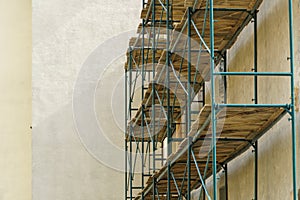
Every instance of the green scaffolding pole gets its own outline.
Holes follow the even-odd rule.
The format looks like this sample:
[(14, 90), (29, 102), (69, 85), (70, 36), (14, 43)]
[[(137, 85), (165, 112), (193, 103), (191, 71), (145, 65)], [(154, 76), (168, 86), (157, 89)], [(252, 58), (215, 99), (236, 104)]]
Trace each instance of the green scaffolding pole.
[(125, 86), (124, 84), (125, 90), (125, 124), (124, 122), (125, 126), (124, 128), (125, 132), (124, 130), (125, 136), (124, 142), (125, 154), (125, 178), (124, 176), (125, 180), (125, 189), (124, 193), (125, 197), (124, 200), (128, 199), (127, 198), (128, 184), (127, 186), (128, 170), (128, 155), (127, 157), (128, 151), (128, 145), (126, 140), (127, 128), (127, 100), (128, 96), (127, 91), (127, 70), (125, 70)]
[(219, 199), (217, 197), (217, 171), (216, 150), (216, 122), (216, 110), (215, 93), (214, 66), (214, 11), (213, 0), (210, 0), (209, 9), (210, 7), (209, 13), (210, 11), (210, 63), (211, 83), (211, 96), (212, 112), (211, 116), (212, 128), (212, 150), (213, 154), (212, 158), (213, 158), (212, 164), (213, 170), (213, 199), (215, 200)]
[[(156, 148), (155, 141), (155, 84), (154, 80), (155, 74), (155, 57), (156, 51), (155, 44), (156, 38), (156, 33), (155, 28), (156, 30), (155, 23), (156, 12), (155, 5), (155, 0), (152, 0), (152, 35), (153, 39), (152, 44), (152, 83), (152, 116), (151, 116), (153, 121), (152, 126), (153, 135), (154, 139), (152, 145), (152, 159), (153, 159), (152, 163), (152, 167), (153, 175), (155, 172), (155, 167), (156, 169), (155, 162), (156, 158), (155, 153)], [(156, 182), (154, 178), (153, 181), (153, 190), (152, 199), (155, 200), (155, 188)]]
[[(172, 138), (171, 122), (171, 118), (170, 113), (171, 115), (170, 104), (170, 69), (169, 47), (169, 39), (170, 41), (169, 30), (170, 26), (169, 21), (169, 10), (170, 12), (169, 5), (169, 0), (166, 0), (166, 46), (166, 66), (167, 88), (167, 155), (169, 156), (172, 152), (172, 143), (171, 136)], [(169, 161), (167, 161), (167, 172), (168, 170), (167, 178), (167, 199), (170, 200), (171, 200), (171, 167)]]
[(291, 76), (291, 119), (292, 133), (292, 152), (293, 168), (292, 166), (293, 174), (293, 199), (296, 200), (298, 199), (297, 190), (297, 147), (296, 140), (297, 142), (296, 129), (296, 122), (295, 103), (294, 82), (294, 43), (293, 22), (293, 7), (292, 0), (288, 0), (289, 6), (289, 28), (290, 48), (290, 71), (292, 75)]
[[(141, 158), (142, 163), (141, 167), (142, 169), (141, 184), (142, 194), (141, 192), (142, 200), (144, 200), (144, 191), (143, 193), (144, 185), (144, 164), (145, 166), (144, 159), (144, 115), (145, 111), (144, 109), (144, 105), (142, 105), (142, 117), (141, 115), (142, 120), (141, 124), (142, 124), (141, 128), (142, 136), (142, 160)], [(141, 98), (142, 102), (144, 98), (144, 90), (145, 72), (145, 62), (144, 47), (145, 43), (144, 39), (144, 28), (145, 24), (144, 23), (144, 18), (142, 21), (142, 73), (142, 83)]]
[(192, 147), (190, 146), (192, 145), (188, 134), (189, 134), (190, 129), (191, 125), (191, 94), (192, 90), (191, 89), (191, 13), (192, 15), (191, 10), (192, 10), (189, 6), (188, 11), (188, 81), (187, 88), (188, 86), (187, 105), (187, 115), (186, 113), (187, 121), (187, 132), (188, 142), (187, 161), (188, 176), (187, 185), (187, 200), (190, 200), (191, 198), (191, 151)]

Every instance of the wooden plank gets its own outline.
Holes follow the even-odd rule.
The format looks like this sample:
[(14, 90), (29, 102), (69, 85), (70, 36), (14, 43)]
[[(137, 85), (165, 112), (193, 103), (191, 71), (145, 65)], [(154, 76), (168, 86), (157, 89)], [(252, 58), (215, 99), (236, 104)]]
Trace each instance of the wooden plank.
[(184, 5), (186, 7), (193, 7), (194, 4), (194, 0), (185, 0)]
[[(232, 132), (237, 133), (241, 132), (244, 134), (239, 134), (239, 139), (252, 140), (263, 131), (286, 112), (284, 109), (271, 107), (258, 108), (252, 107), (236, 107), (234, 108), (227, 108), (225, 112), (220, 112), (216, 115), (221, 115), (224, 119), (223, 129), (226, 132), (220, 131), (223, 139), (232, 138)], [(219, 139), (216, 146), (217, 152), (217, 163), (224, 163), (239, 151), (249, 145), (249, 142), (236, 140), (225, 140)], [(206, 166), (207, 154), (210, 150), (210, 140), (198, 140), (193, 146), (200, 171), (203, 172)], [(186, 168), (187, 153), (183, 153), (174, 163), (171, 169), (176, 177), (184, 177), (184, 172)], [(189, 135), (193, 136), (204, 123), (204, 119), (209, 117), (211, 106), (207, 105), (201, 111), (196, 122), (193, 124), (193, 128), (189, 134)], [(168, 160), (173, 160), (184, 148), (187, 144), (187, 140), (184, 140), (179, 146), (178, 151), (168, 157)], [(165, 182), (167, 178), (164, 173), (160, 182), (160, 190), (163, 191), (166, 189)], [(193, 162), (192, 161), (191, 172), (193, 178), (198, 177), (197, 170)], [(207, 130), (197, 136), (199, 138), (207, 136), (211, 137), (209, 128)], [(157, 177), (159, 176), (165, 171), (166, 167), (165, 166), (153, 176)], [(210, 162), (208, 166), (208, 176), (210, 176), (212, 172), (212, 167)], [(199, 178), (191, 182), (193, 186), (199, 185)], [(252, 122), (255, 126), (249, 126)], [(152, 183), (150, 178), (148, 183)], [(234, 128), (231, 127), (234, 123)]]

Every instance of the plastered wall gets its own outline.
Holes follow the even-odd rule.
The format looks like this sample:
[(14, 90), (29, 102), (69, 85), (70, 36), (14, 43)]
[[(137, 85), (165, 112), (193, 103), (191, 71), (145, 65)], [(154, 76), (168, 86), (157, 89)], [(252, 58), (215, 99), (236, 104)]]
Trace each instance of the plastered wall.
[[(66, 1), (56, 0), (33, 0), (33, 79), (33, 178), (33, 200), (95, 200), (122, 199), (124, 195), (124, 174), (100, 162), (89, 152), (80, 139), (74, 120), (73, 103), (73, 96), (74, 86), (80, 74), (83, 64), (96, 48), (109, 39), (129, 30), (136, 30), (139, 22), (139, 14), (141, 7), (140, 1), (131, 0), (127, 1), (119, 0), (114, 1), (106, 0), (70, 0)], [(111, 93), (119, 80), (123, 73), (124, 59), (116, 68), (112, 67), (105, 72), (105, 81), (99, 81), (99, 89), (96, 93), (96, 114), (100, 122), (104, 122), (106, 127), (111, 127), (110, 131), (106, 131), (108, 137), (123, 148), (123, 132), (110, 122), (114, 117), (111, 112)], [(113, 157), (110, 149), (99, 145), (95, 148), (101, 149), (101, 153), (116, 163), (122, 163), (124, 154), (120, 154), (120, 159)], [(126, 48), (120, 50), (118, 44), (114, 44), (100, 54), (98, 58), (103, 54), (105, 58), (117, 51), (125, 53)], [(122, 102), (123, 93), (117, 93), (116, 101)], [(89, 82), (92, 77), (87, 77), (84, 82)], [(123, 108), (119, 109), (123, 111), (117, 115), (124, 116)], [(123, 85), (118, 87), (123, 91)], [(88, 119), (85, 124), (90, 125)], [(102, 60), (98, 60), (99, 66)]]
[(1, 93), (0, 100), (0, 124), (1, 128), (0, 137), (0, 200), (30, 200), (31, 198), (31, 107), (31, 1), (27, 0), (20, 1), (14, 0), (8, 1), (0, 1), (0, 22), (1, 26), (0, 37), (0, 89)]
[[(270, 199), (275, 200), (292, 199), (292, 161), (290, 124), (288, 122), (288, 116), (286, 116), (259, 140), (259, 155), (258, 168), (259, 166), (258, 179), (259, 184), (258, 199)], [(289, 57), (288, 8), (287, 1), (281, 0), (276, 0), (272, 1), (264, 1), (259, 9), (258, 18), (258, 71), (289, 71), (290, 66), (287, 57)], [(229, 200), (249, 199), (253, 199), (254, 189), (254, 154), (251, 149), (228, 164), (228, 168)], [(228, 52), (229, 66), (229, 71), (250, 71), (253, 67), (253, 24), (249, 24), (241, 34), (235, 44)], [(290, 96), (290, 85), (288, 79), (284, 78), (258, 78), (259, 96), (259, 103), (288, 103)], [(230, 77), (228, 81), (228, 102), (233, 103), (252, 103), (253, 93), (253, 78), (242, 78)], [(294, 0), (294, 17), (295, 49), (295, 84), (299, 89), (300, 83), (300, 3), (298, 0)], [(300, 120), (299, 112), (297, 112), (297, 117), (298, 141), (297, 143), (298, 159), (300, 154), (299, 134)], [(224, 186), (224, 173), (219, 173), (218, 186), (220, 187)], [(299, 164), (299, 158), (298, 161), (298, 188), (300, 183)], [(208, 184), (211, 190), (211, 182)]]

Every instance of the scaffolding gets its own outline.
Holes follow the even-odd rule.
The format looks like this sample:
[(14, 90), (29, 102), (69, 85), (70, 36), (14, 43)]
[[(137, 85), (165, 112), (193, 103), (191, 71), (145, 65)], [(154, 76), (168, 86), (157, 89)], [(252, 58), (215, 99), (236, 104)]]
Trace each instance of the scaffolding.
[[(143, 0), (141, 16), (142, 21), (137, 30), (138, 36), (130, 39), (125, 68), (125, 125), (125, 199), (135, 199), (140, 200), (153, 199), (192, 199), (191, 194), (194, 189), (199, 189), (199, 199), (218, 199), (217, 175), (223, 170), (225, 174), (225, 181), (226, 199), (228, 199), (228, 163), (250, 148), (254, 148), (254, 178), (253, 199), (258, 200), (258, 140), (263, 135), (286, 115), (290, 115), (289, 121), (291, 125), (293, 161), (293, 199), (297, 200), (296, 169), (296, 126), (294, 102), (294, 58), (292, 10), (292, 0), (289, 0), (290, 58), (290, 72), (263, 72), (258, 70), (257, 39), (257, 13), (262, 0), (237, 0), (233, 1), (205, 0)], [(227, 70), (227, 51), (234, 43), (241, 32), (252, 21), (254, 29), (253, 72), (233, 72)], [(291, 101), (287, 103), (277, 104), (263, 104), (259, 103), (258, 77), (289, 77)], [(253, 104), (233, 104), (227, 101), (227, 80), (229, 76), (253, 77)], [(211, 192), (207, 187), (207, 180), (210, 176), (213, 184)]]

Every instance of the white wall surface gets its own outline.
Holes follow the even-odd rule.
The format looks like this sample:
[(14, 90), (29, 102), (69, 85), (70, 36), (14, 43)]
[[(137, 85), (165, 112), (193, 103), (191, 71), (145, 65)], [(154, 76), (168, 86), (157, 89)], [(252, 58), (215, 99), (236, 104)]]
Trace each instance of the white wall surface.
[[(139, 15), (141, 7), (140, 1), (131, 0), (127, 1), (119, 0), (114, 1), (106, 0), (88, 0), (84, 1), (76, 0), (63, 1), (59, 0), (33, 0), (33, 200), (87, 200), (122, 199), (124, 192), (124, 177), (122, 173), (109, 167), (95, 159), (87, 150), (80, 140), (74, 121), (74, 115), (72, 107), (72, 101), (73, 89), (83, 64), (94, 50), (103, 42), (125, 31), (136, 29), (139, 22)], [(112, 118), (110, 106), (110, 98), (104, 98), (109, 96), (114, 84), (101, 87), (101, 81), (96, 93), (96, 115), (101, 120), (107, 120)], [(121, 130), (109, 121), (106, 125), (111, 127), (110, 131), (105, 131), (107, 136), (112, 138), (117, 145), (123, 144), (123, 136)], [(124, 72), (121, 64), (117, 70), (106, 71), (106, 78), (112, 81), (120, 78)], [(120, 161), (110, 155), (112, 149), (98, 146), (94, 148), (102, 148), (102, 152), (106, 157), (110, 157), (112, 162)], [(117, 49), (125, 53), (126, 48), (122, 49), (117, 45), (112, 45), (102, 54), (109, 55)], [(122, 94), (118, 97), (123, 104)], [(122, 108), (120, 115), (124, 116)], [(86, 82), (90, 81), (88, 76)], [(102, 103), (108, 105), (103, 107)], [(98, 141), (94, 142), (95, 147)], [(124, 159), (122, 154), (120, 159)], [(103, 102), (99, 103), (100, 98)]]

